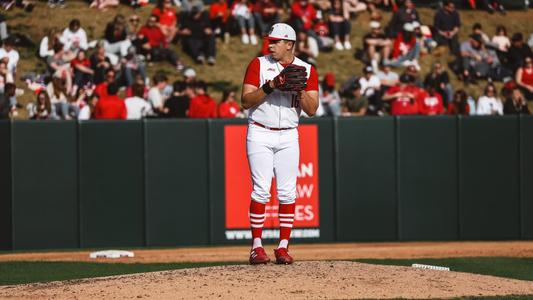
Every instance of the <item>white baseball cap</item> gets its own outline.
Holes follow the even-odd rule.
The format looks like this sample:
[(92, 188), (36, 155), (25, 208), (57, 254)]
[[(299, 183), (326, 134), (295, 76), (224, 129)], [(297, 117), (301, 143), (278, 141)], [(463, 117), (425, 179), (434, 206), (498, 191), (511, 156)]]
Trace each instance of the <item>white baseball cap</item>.
[(412, 32), (414, 29), (413, 25), (410, 23), (405, 23), (403, 27), (403, 30), (408, 32)]
[(381, 27), (381, 24), (377, 21), (371, 21), (370, 24), (370, 28), (375, 29), (377, 29)]
[(295, 31), (292, 27), (285, 23), (275, 23), (271, 28), (268, 35), (268, 39), (273, 40), (283, 40), (296, 41), (296, 35)]
[(411, 22), (411, 23), (414, 29), (422, 27), (421, 26), (421, 25), (418, 21), (415, 21)]
[(196, 75), (196, 74), (195, 70), (191, 68), (187, 68), (184, 72), (183, 75), (186, 77), (195, 77)]

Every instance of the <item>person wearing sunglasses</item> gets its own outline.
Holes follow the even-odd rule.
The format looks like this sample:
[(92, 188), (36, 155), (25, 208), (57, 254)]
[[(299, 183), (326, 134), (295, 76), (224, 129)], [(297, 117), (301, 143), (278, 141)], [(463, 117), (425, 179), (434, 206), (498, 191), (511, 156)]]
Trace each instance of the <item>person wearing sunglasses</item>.
[(167, 40), (164, 34), (158, 25), (159, 18), (152, 14), (148, 19), (147, 23), (139, 31), (136, 38), (142, 41), (141, 52), (149, 58), (149, 60), (158, 61), (166, 60), (176, 67), (177, 71), (181, 71), (184, 67), (176, 52), (169, 48)]

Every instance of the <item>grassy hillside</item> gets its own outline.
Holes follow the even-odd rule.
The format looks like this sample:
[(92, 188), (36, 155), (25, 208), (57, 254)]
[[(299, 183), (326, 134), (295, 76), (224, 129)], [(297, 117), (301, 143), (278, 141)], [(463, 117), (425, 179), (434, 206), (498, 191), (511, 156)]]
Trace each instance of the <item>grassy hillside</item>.
[[(33, 12), (29, 13), (16, 9), (6, 12), (10, 32), (26, 33), (38, 45), (48, 28), (54, 27), (64, 29), (72, 18), (80, 19), (82, 26), (87, 32), (90, 40), (102, 38), (105, 25), (118, 13), (128, 16), (134, 12), (130, 7), (122, 6), (102, 12), (89, 8), (87, 2), (69, 0), (66, 8), (49, 9), (44, 2), (38, 2)], [(258, 53), (260, 46), (242, 45), (239, 37), (233, 37), (228, 45), (217, 40), (217, 64), (213, 66), (198, 66), (181, 52), (181, 45), (173, 45), (187, 65), (193, 66), (197, 72), (198, 77), (219, 86), (231, 85), (240, 87), (245, 69), (249, 61)], [(463, 40), (469, 35), (470, 29), (475, 22), (481, 23), (488, 34), (492, 36), (497, 25), (502, 24), (506, 26), (510, 35), (515, 32), (519, 31), (527, 35), (533, 31), (533, 11), (511, 11), (505, 16), (497, 14), (490, 15), (483, 11), (467, 11), (460, 11), (463, 23), (460, 35)], [(350, 51), (334, 51), (330, 53), (321, 53), (318, 60), (318, 69), (319, 75), (328, 72), (335, 72), (339, 83), (351, 76), (361, 74), (362, 63), (353, 57), (355, 49)], [(21, 53), (21, 60), (18, 67), (18, 76), (28, 72), (42, 72), (45, 64), (36, 57), (36, 49), (18, 49)], [(351, 40), (355, 48), (362, 48), (362, 37), (368, 30), (369, 14), (363, 13), (353, 21)], [(421, 58), (422, 74), (426, 74), (431, 64), (436, 60), (447, 63), (451, 58), (445, 48), (431, 55), (427, 55)], [(181, 77), (168, 63), (156, 63), (148, 67), (148, 73), (151, 75), (160, 70), (166, 71), (172, 81)], [(435, 10), (427, 8), (418, 8), (423, 22), (431, 25)], [(23, 105), (34, 100), (34, 94), (27, 90), (19, 100)], [(141, 17), (141, 21), (145, 21), (153, 6), (148, 6), (136, 11)], [(470, 86), (466, 88), (472, 95), (477, 96), (484, 86), (482, 82), (477, 86)], [(382, 24), (386, 24), (390, 17), (390, 13), (384, 13)], [(453, 83), (455, 87), (463, 86), (453, 76)], [(218, 100), (221, 94), (212, 89), (213, 96)], [(16, 81), (19, 86), (25, 86), (24, 82)], [(23, 110), (19, 118), (26, 118)]]

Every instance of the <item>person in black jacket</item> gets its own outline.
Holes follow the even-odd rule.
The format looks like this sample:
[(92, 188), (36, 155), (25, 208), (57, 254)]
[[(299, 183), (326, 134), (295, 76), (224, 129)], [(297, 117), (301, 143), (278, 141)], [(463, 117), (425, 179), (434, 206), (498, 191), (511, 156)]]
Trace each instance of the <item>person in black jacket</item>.
[(450, 0), (443, 0), (443, 7), (436, 12), (434, 19), (435, 41), (440, 45), (447, 45), (450, 49), (453, 54), (458, 57), (460, 53), (460, 46), (458, 37), (459, 29), (461, 25), (460, 17), (458, 13), (455, 8), (455, 4)]
[(444, 107), (447, 107), (449, 102), (453, 96), (453, 89), (450, 83), (448, 72), (445, 70), (440, 62), (436, 62), (433, 66), (432, 72), (428, 74), (425, 78), (424, 83), (424, 89), (428, 90), (433, 87), (441, 96), (443, 100)]
[(402, 6), (398, 11), (394, 13), (392, 18), (387, 27), (387, 36), (391, 38), (395, 38), (398, 33), (401, 32), (405, 23), (411, 23), (415, 21), (421, 22), (419, 14), (415, 7), (415, 6), (412, 0), (406, 0)]
[(508, 51), (506, 59), (508, 60), (503, 63), (514, 72), (523, 65), (524, 59), (527, 57), (532, 57), (533, 55), (531, 48), (524, 42), (523, 33), (514, 33), (511, 39), (511, 46)]
[(171, 97), (165, 101), (163, 112), (165, 113), (166, 117), (173, 118), (187, 118), (190, 102), (190, 98), (185, 92), (186, 89), (191, 87), (187, 87), (187, 84), (183, 81), (176, 81), (173, 85), (173, 89), (174, 91)]
[(186, 16), (182, 23), (182, 27), (180, 32), (183, 37), (184, 35), (183, 42), (184, 51), (199, 63), (203, 64), (207, 58), (207, 64), (214, 65), (216, 61), (215, 57), (216, 53), (215, 34), (214, 36), (212, 28), (207, 12), (203, 11), (197, 6), (192, 7), (191, 14)]
[(518, 87), (515, 87), (512, 91), (512, 93), (510, 97), (505, 101), (504, 106), (504, 114), (524, 114), (529, 115), (530, 113), (527, 102), (521, 91)]

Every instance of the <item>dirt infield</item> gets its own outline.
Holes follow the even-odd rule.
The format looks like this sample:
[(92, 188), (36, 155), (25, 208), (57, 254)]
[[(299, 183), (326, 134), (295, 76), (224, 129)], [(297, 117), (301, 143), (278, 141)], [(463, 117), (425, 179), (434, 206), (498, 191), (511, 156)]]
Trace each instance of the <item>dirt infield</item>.
[(290, 266), (280, 266), (271, 264), (264, 266), (255, 266), (241, 265), (178, 270), (63, 282), (0, 287), (0, 298), (29, 299), (126, 299), (136, 298), (169, 299), (343, 299), (368, 298), (426, 298), (435, 297), (442, 298), (462, 296), (483, 296), (533, 294), (533, 282), (455, 272), (424, 270), (405, 267), (372, 265), (345, 261), (303, 261)]
[[(504, 242), (415, 242), (393, 243), (350, 243), (328, 244), (296, 244), (291, 246), (291, 254), (298, 260), (340, 260), (370, 258), (434, 258), (457, 257), (487, 257), (491, 256), (514, 257), (533, 257), (533, 242), (527, 241), (506, 241)], [(135, 258), (107, 259), (89, 259), (89, 251), (69, 252), (47, 252), (4, 254), (0, 255), (0, 261), (76, 261), (99, 262), (148, 263), (193, 262), (246, 262), (248, 258), (249, 246), (234, 246), (232, 247), (180, 248), (174, 249), (152, 249), (134, 250)], [(270, 253), (274, 246), (268, 246), (264, 246)]]
[[(363, 258), (428, 258), (496, 256), (533, 257), (533, 242), (511, 242), (381, 243), (294, 245), (290, 251), (298, 261), (292, 266), (280, 266), (272, 264), (261, 266), (238, 265), (178, 270), (70, 281), (0, 287), (0, 298), (19, 299), (123, 299), (132, 298), (177, 299), (253, 299), (345, 299), (368, 298), (440, 298), (470, 296), (493, 296), (533, 294), (533, 282), (449, 271), (424, 270), (407, 267), (372, 265), (345, 261), (330, 261)], [(134, 250), (136, 257), (131, 259), (89, 259), (87, 252), (25, 253), (6, 254), (0, 255), (0, 261), (82, 261), (146, 263), (151, 262), (243, 262), (247, 260), (248, 247), (214, 247), (210, 248), (188, 248), (157, 250)], [(266, 247), (271, 254), (272, 247)]]

